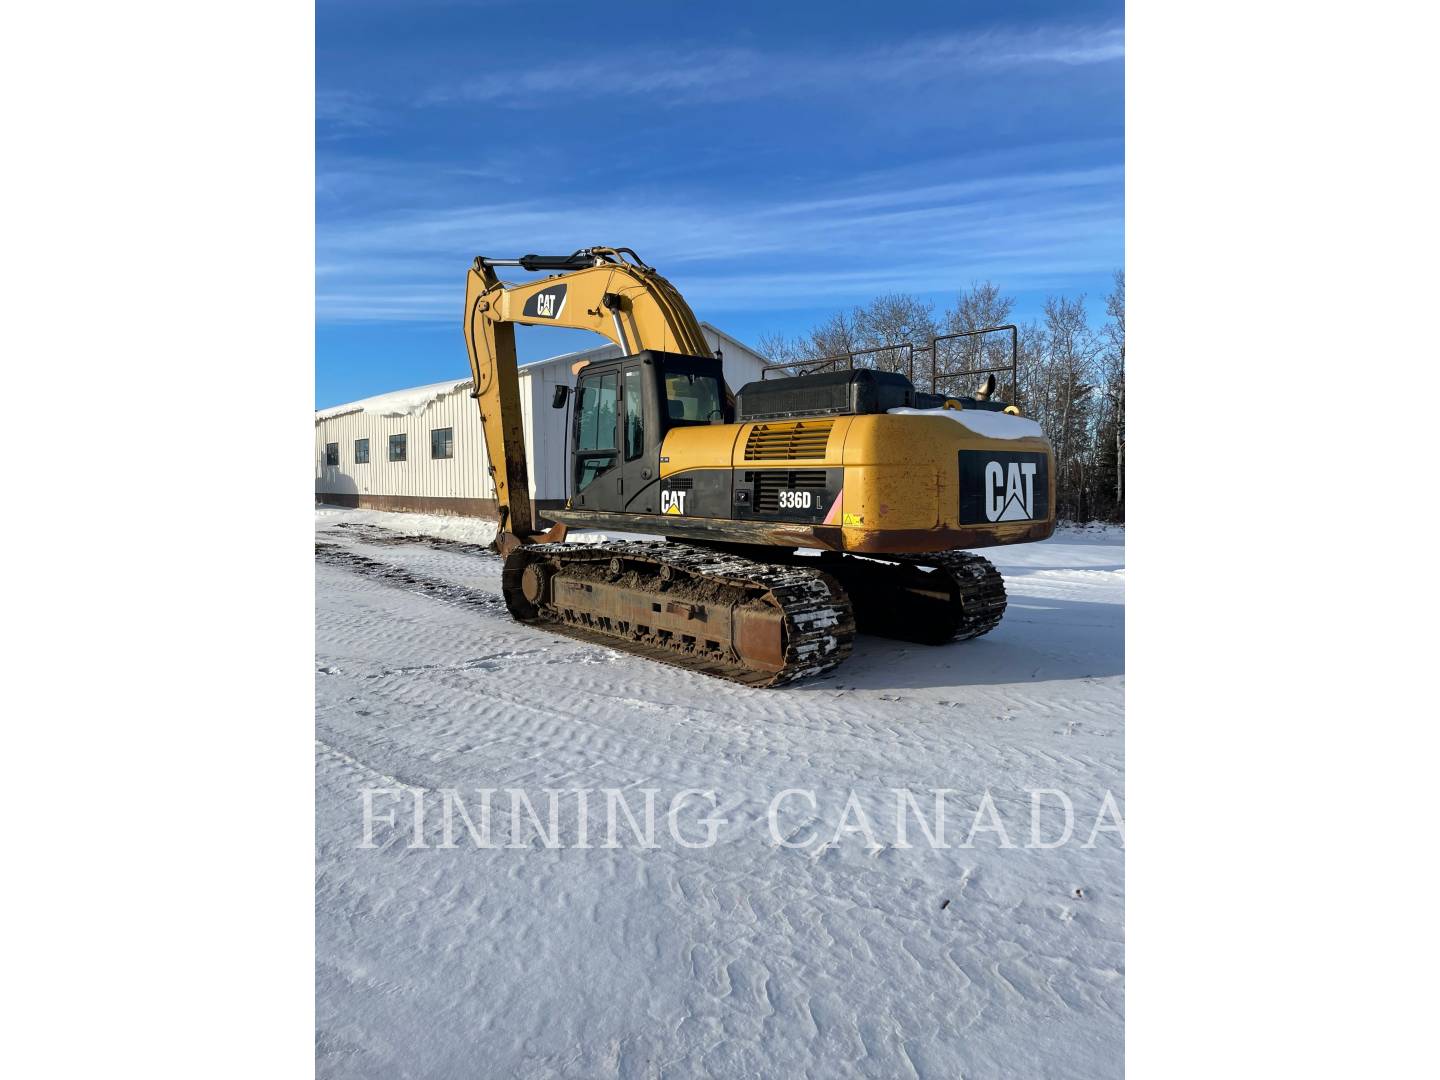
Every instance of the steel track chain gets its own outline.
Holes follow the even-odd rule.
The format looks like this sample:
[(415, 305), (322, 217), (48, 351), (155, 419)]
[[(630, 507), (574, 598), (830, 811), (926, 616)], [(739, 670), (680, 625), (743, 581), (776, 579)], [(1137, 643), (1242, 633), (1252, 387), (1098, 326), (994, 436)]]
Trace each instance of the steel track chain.
[(889, 555), (878, 557), (883, 561), (940, 569), (948, 575), (959, 596), (960, 611), (952, 641), (970, 640), (989, 632), (1001, 621), (1008, 603), (1002, 575), (988, 559), (970, 552), (950, 551), (909, 555)]
[[(818, 567), (763, 563), (713, 549), (671, 542), (621, 541), (594, 545), (550, 544), (519, 548), (507, 558), (501, 583), (509, 610), (518, 620), (569, 636), (606, 645), (716, 677), (753, 686), (775, 686), (828, 672), (849, 656), (854, 638), (854, 617), (843, 589)], [(763, 599), (779, 610), (785, 625), (783, 666), (777, 673), (742, 667), (728, 650), (710, 651), (657, 637), (624, 636), (588, 625), (559, 609), (545, 609), (530, 615), (520, 590), (525, 564), (548, 559), (558, 566), (606, 562), (619, 558), (629, 571), (651, 566), (646, 585), (657, 593), (664, 587), (660, 569), (665, 566), (673, 582), (678, 574), (698, 583), (715, 583), (732, 588), (748, 599)]]

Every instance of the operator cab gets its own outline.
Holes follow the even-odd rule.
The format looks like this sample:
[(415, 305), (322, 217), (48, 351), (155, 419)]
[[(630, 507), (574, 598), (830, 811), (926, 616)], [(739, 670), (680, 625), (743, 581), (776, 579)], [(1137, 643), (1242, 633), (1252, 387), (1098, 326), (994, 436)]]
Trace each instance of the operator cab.
[[(570, 433), (571, 456), (570, 495), (575, 509), (654, 514), (658, 510), (661, 445), (667, 432), (678, 427), (731, 423), (734, 419), (734, 402), (725, 384), (720, 359), (646, 350), (630, 356), (590, 363), (580, 370), (575, 388)], [(563, 408), (569, 395), (558, 387), (553, 406)]]

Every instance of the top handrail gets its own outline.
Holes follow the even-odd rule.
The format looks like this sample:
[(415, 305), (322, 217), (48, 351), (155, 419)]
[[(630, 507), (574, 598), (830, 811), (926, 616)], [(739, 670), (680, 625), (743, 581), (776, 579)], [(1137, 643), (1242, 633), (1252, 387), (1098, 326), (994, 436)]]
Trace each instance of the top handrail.
[[(1009, 373), (1012, 396), (1018, 398), (1018, 326), (1014, 324), (1001, 324), (987, 327), (934, 336), (927, 347), (916, 348), (910, 341), (826, 356), (788, 361), (767, 362), (762, 369), (761, 380), (765, 380), (772, 371), (784, 371), (791, 374), (813, 374), (843, 365), (854, 371), (857, 357), (904, 350), (906, 375), (914, 384), (915, 352), (929, 352), (931, 359), (930, 393), (938, 393), (940, 381), (969, 375)], [(958, 371), (939, 372), (939, 343), (1006, 331), (1010, 333), (1011, 355), (1009, 365), (977, 367), (967, 367)]]
[(856, 366), (855, 361), (857, 357), (903, 350), (905, 354), (904, 366), (908, 377), (913, 383), (915, 346), (909, 342), (901, 342), (821, 357), (789, 361), (767, 362), (762, 369), (762, 382), (771, 371), (781, 370), (794, 371), (799, 368), (798, 374), (814, 374), (843, 362), (852, 371)]
[[(1010, 372), (1012, 393), (1018, 397), (1018, 327), (1014, 324), (1002, 324), (993, 326), (932, 337), (929, 349), (931, 356), (931, 393), (937, 393), (939, 380), (969, 375)], [(1011, 358), (1008, 366), (966, 368), (959, 371), (949, 371), (941, 374), (938, 369), (939, 342), (978, 336), (998, 331), (1009, 331), (1011, 338)]]

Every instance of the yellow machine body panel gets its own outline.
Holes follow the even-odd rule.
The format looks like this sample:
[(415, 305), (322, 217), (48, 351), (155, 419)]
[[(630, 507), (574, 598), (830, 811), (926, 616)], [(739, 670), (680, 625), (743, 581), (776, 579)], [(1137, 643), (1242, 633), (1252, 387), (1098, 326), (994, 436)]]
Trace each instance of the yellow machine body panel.
[(731, 466), (738, 437), (749, 425), (718, 424), (681, 428), (668, 432), (661, 446), (660, 471), (661, 478), (691, 470), (708, 468), (727, 469)]
[[(1045, 539), (1053, 533), (1055, 523), (1053, 454), (1048, 440), (1041, 436), (1007, 439), (986, 438), (965, 428), (963, 410), (958, 421), (947, 416), (869, 415), (850, 418), (844, 445), (840, 524), (845, 533), (847, 551), (903, 551), (985, 546)], [(1030, 473), (1018, 472), (1018, 498), (1009, 499), (1012, 457), (1037, 454), (1046, 464)], [(1002, 465), (987, 478), (984, 466), (975, 471), (980, 490), (961, 491), (968, 478), (961, 461), (966, 454)], [(977, 502), (982, 512), (996, 510), (997, 520), (980, 522), (964, 514), (962, 494)], [(1033, 490), (1043, 473), (1044, 492)], [(1013, 520), (998, 520), (1008, 507)], [(967, 538), (958, 543), (951, 539), (962, 534)], [(941, 544), (925, 544), (933, 537)]]
[(981, 547), (1046, 539), (1054, 532), (1054, 483), (1051, 446), (1042, 435), (998, 440), (969, 430), (960, 411), (958, 420), (946, 415), (859, 415), (693, 427), (670, 431), (663, 443), (660, 470), (661, 499), (677, 535), (727, 534), (736, 542), (767, 543), (865, 553), (897, 553)]

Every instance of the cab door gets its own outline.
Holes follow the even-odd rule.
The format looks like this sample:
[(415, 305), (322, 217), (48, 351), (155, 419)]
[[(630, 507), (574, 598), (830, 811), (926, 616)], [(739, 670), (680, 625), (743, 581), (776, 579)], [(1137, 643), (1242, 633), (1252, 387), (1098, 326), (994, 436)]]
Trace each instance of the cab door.
[(573, 441), (573, 505), (578, 509), (616, 511), (623, 509), (620, 430), (621, 424), (620, 389), (621, 372), (618, 366), (596, 367), (592, 365), (584, 370), (577, 383)]
[(620, 397), (621, 428), (620, 435), (622, 508), (629, 513), (655, 514), (659, 512), (659, 447), (663, 437), (655, 396), (656, 375), (653, 362), (648, 356), (629, 360), (621, 368)]

